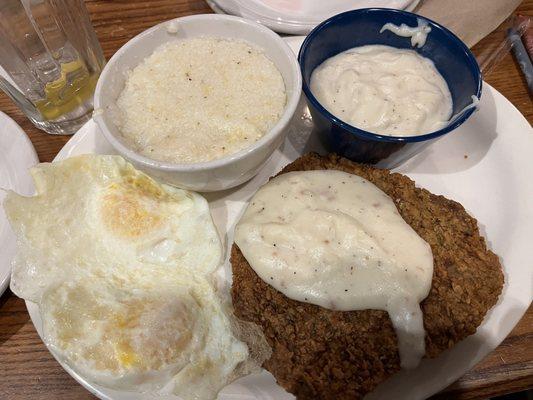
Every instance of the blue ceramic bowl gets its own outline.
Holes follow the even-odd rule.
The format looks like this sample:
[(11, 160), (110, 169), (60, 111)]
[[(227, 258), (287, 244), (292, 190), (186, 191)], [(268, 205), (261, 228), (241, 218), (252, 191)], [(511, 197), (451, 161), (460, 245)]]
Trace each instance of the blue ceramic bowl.
[[(453, 131), (470, 117), (475, 110), (471, 109), (461, 115), (452, 123), (440, 130), (422, 135), (409, 137), (392, 137), (371, 133), (350, 125), (326, 110), (318, 101), (310, 90), (310, 81), (313, 70), (327, 59), (349, 49), (360, 46), (377, 44), (415, 50), (422, 56), (431, 59), (448, 84), (453, 100), (453, 116), (472, 103), (472, 95), (481, 97), (482, 81), (480, 70), (474, 56), (463, 42), (447, 29), (432, 21), (412, 13), (391, 9), (371, 8), (351, 11), (336, 15), (317, 26), (305, 39), (298, 56), (303, 79), (303, 89), (307, 99), (310, 111), (324, 146), (331, 151), (355, 161), (375, 164), (379, 167), (392, 168), (399, 165), (448, 133)], [(388, 22), (398, 25), (418, 26), (418, 18), (426, 21), (431, 28), (425, 45), (420, 48), (411, 46), (410, 38), (401, 37), (389, 31), (380, 33), (380, 29)]]

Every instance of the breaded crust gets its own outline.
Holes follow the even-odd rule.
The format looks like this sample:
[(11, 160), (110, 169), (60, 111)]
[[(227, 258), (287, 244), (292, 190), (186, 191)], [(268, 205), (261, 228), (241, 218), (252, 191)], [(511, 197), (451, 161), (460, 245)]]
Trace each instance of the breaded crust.
[[(357, 399), (362, 397), (400, 368), (396, 336), (387, 312), (374, 310), (356, 311), (334, 311), (290, 299), (259, 278), (237, 247), (234, 243), (231, 255), (233, 274), (232, 297), (236, 315), (242, 319), (256, 323), (262, 328), (273, 351), (272, 357), (263, 366), (274, 375), (281, 386), (301, 399)], [(484, 238), (480, 236), (476, 220), (458, 203), (416, 187), (412, 180), (403, 175), (352, 162), (335, 155), (323, 157), (311, 152), (288, 165), (279, 173), (304, 170), (335, 169), (358, 175), (372, 182), (392, 198), (405, 221), (431, 246), (434, 258), (434, 270), (431, 291), (421, 305), (426, 333), (426, 356), (432, 358), (475, 332), (487, 312), (497, 301), (503, 286), (503, 273), (498, 257), (487, 248)]]

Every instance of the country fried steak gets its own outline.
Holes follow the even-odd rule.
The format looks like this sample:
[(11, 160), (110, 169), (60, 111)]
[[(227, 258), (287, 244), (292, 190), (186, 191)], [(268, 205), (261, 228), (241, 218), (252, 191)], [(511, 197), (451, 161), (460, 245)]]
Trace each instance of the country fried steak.
[[(261, 327), (273, 351), (271, 358), (263, 366), (274, 375), (280, 385), (300, 399), (358, 399), (374, 389), (377, 385), (399, 370), (400, 366), (396, 336), (387, 312), (375, 310), (353, 311), (335, 311), (290, 299), (259, 278), (237, 247), (234, 243), (231, 255), (233, 274), (232, 299), (238, 318), (256, 323)], [(358, 175), (370, 181), (391, 197), (404, 220), (431, 246), (434, 258), (432, 287), (428, 296), (421, 304), (426, 332), (426, 357), (433, 358), (476, 331), (486, 313), (497, 301), (503, 286), (503, 273), (498, 257), (488, 249), (484, 238), (480, 236), (476, 220), (458, 203), (415, 186), (414, 182), (404, 175), (355, 163), (335, 155), (323, 157), (311, 152), (285, 167), (280, 174), (292, 171), (335, 169)]]

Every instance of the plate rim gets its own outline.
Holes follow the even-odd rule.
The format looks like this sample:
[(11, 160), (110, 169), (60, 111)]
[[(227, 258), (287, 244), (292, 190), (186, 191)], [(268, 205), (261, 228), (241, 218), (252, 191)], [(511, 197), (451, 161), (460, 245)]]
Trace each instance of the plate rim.
[[(24, 161), (31, 159), (27, 164), (25, 161), (21, 167), (29, 169), (39, 163), (39, 159), (32, 142), (26, 133), (14, 119), (4, 112), (0, 110), (0, 124), (4, 124), (8, 127), (9, 133), (14, 132), (22, 141), (26, 147), (22, 150), (25, 152), (30, 151)], [(11, 276), (11, 267), (12, 259), (7, 262), (4, 260), (0, 261), (9, 265), (6, 269), (7, 274), (3, 275), (0, 274), (0, 297), (6, 291), (9, 285)], [(27, 181), (28, 185), (33, 189), (33, 182), (28, 172)], [(16, 242), (16, 237), (12, 231), (8, 239)], [(20, 191), (20, 188), (11, 188), (10, 190)], [(28, 168), (27, 165), (31, 165)]]
[[(261, 14), (260, 11), (255, 11), (252, 9), (247, 8), (239, 10), (239, 12), (226, 12), (226, 10), (234, 7), (239, 8), (238, 0), (234, 4), (234, 0), (206, 0), (209, 6), (215, 13), (220, 14), (235, 15), (246, 19), (250, 19), (256, 21), (265, 26), (279, 33), (295, 35), (307, 34), (317, 26), (322, 20), (302, 22), (295, 20), (282, 19), (278, 18), (277, 20), (271, 17)], [(416, 8), (421, 0), (399, 0), (404, 2), (405, 4), (403, 8), (393, 8), (411, 12)], [(366, 7), (355, 7), (351, 9), (368, 8)], [(380, 7), (386, 7), (384, 4)]]

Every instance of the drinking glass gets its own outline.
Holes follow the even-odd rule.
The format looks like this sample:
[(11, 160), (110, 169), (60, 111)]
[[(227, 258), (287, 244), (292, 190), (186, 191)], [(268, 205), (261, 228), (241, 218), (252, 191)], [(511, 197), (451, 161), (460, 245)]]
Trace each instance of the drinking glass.
[(51, 134), (73, 134), (90, 118), (93, 107), (93, 95), (96, 82), (105, 62), (102, 51), (93, 29), (83, 0), (0, 0), (0, 87), (23, 111), (35, 126)]

